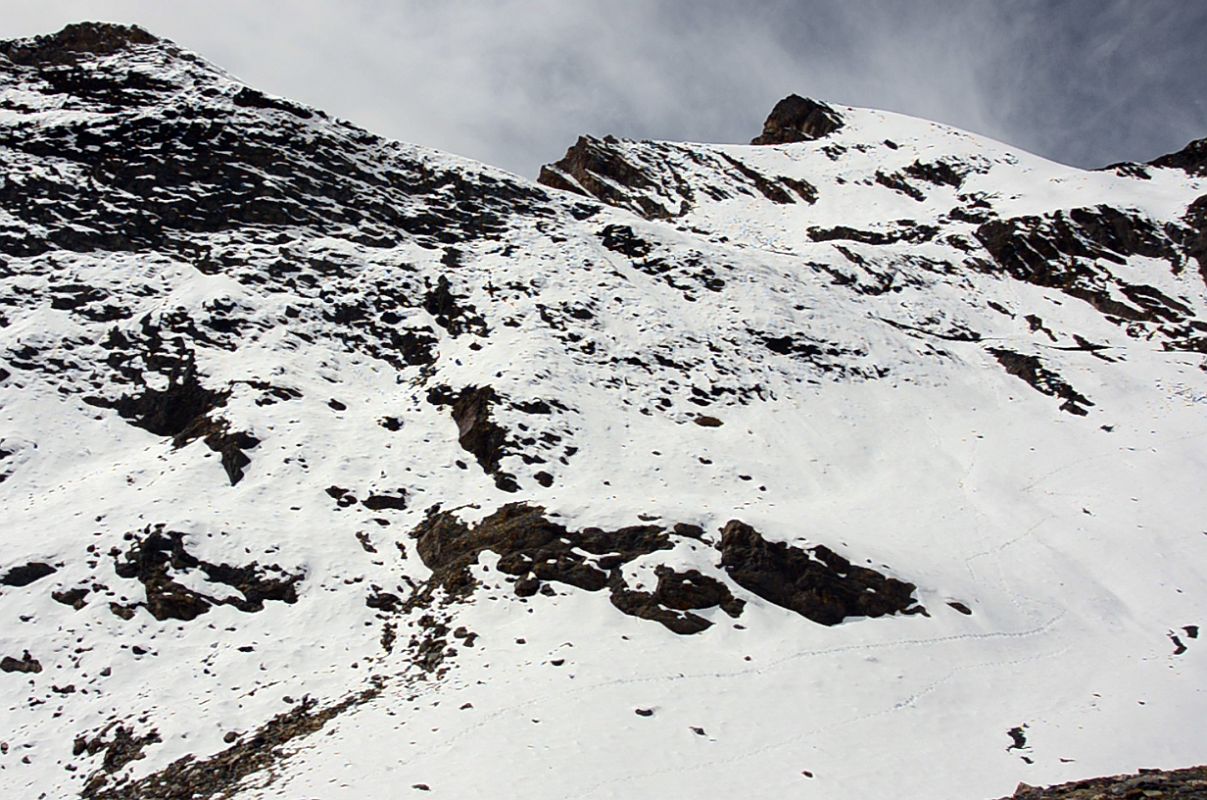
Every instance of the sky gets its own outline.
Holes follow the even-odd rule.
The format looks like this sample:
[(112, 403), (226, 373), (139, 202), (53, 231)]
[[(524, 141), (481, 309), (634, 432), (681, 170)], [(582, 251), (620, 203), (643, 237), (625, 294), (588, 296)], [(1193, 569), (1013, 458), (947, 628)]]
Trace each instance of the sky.
[(1207, 2), (1199, 0), (695, 0), (432, 0), (169, 0), (4, 0), (0, 39), (52, 32), (75, 20), (132, 22), (197, 52), (254, 87), (318, 107), (389, 137), (457, 153), (534, 178), (541, 164), (557, 160), (581, 133), (684, 141), (745, 142), (757, 134), (773, 103), (790, 92), (842, 104), (898, 111), (971, 130), (1064, 163), (1091, 168), (1125, 160), (1144, 161), (1207, 135)]

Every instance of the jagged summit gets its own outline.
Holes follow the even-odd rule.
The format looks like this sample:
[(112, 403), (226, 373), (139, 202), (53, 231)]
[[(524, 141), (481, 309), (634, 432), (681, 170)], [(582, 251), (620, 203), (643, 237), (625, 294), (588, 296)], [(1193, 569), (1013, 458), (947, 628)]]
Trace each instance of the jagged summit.
[(763, 132), (750, 143), (754, 145), (765, 145), (786, 144), (819, 139), (841, 128), (843, 124), (842, 118), (834, 108), (822, 102), (792, 94), (784, 98), (777, 103), (764, 123)]
[(874, 110), (791, 101), (774, 128), (823, 136), (774, 147), (583, 138), (536, 183), (438, 151), (392, 142), (308, 107), (254, 90), (194, 55), (122, 30), (86, 34), (25, 63), (0, 57), (0, 708), (0, 795), (113, 800), (356, 798), (427, 792), (448, 797), (874, 797), (976, 798), (1154, 763), (1203, 762), (1207, 554), (1203, 412), (1207, 398), (1207, 180), (1177, 163), (1095, 173), (1068, 168), (948, 126)]
[(68, 25), (56, 33), (31, 38), (0, 41), (0, 52), (14, 63), (28, 66), (67, 65), (76, 63), (88, 55), (109, 55), (141, 45), (152, 45), (161, 41), (140, 26), (100, 22), (82, 22)]

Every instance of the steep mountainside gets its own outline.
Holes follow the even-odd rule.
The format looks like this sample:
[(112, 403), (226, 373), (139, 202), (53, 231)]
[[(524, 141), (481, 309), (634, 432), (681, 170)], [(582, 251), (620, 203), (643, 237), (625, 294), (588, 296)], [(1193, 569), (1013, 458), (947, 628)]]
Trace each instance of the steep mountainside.
[(1017, 786), (1206, 761), (1207, 523), (1207, 149), (1202, 140), (1159, 160), (1085, 173), (931, 122), (791, 97), (779, 104), (752, 146), (581, 139), (534, 183), (480, 164), (393, 141), (245, 85), (198, 57), (139, 29), (86, 23), (47, 37), (0, 43), (0, 534), (0, 788), (5, 796), (107, 798), (616, 797), (994, 797)]

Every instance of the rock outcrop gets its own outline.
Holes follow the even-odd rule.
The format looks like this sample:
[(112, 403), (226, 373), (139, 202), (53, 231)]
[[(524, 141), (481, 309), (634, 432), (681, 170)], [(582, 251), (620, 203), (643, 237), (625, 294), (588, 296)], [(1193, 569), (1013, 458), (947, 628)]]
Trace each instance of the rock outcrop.
[(1142, 769), (1137, 773), (1078, 781), (1041, 788), (1021, 784), (1011, 796), (1000, 800), (1112, 800), (1116, 798), (1124, 800), (1201, 800), (1207, 796), (1207, 766), (1173, 770)]
[(835, 625), (852, 616), (877, 617), (894, 613), (924, 613), (912, 594), (917, 588), (912, 584), (889, 577), (869, 568), (857, 566), (823, 545), (802, 549), (784, 543), (767, 541), (753, 527), (734, 519), (723, 528), (720, 543), (721, 565), (737, 584), (772, 603), (789, 609), (815, 622), (825, 625)]
[(779, 145), (820, 139), (840, 129), (844, 123), (838, 112), (827, 104), (793, 94), (784, 98), (777, 103), (764, 123), (762, 133), (750, 142), (754, 145)]

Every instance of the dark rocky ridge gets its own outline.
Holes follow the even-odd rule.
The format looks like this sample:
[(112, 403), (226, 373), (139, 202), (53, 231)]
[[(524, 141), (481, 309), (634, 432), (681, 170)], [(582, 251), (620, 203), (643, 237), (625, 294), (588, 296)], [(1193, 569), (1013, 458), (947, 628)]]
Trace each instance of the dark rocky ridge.
[(448, 386), (438, 386), (428, 392), (428, 401), (436, 405), (450, 406), (450, 413), (458, 428), (458, 441), (463, 449), (474, 456), (484, 472), (493, 477), (497, 487), (505, 491), (514, 492), (519, 488), (514, 476), (501, 470), (500, 463), (508, 443), (508, 433), (492, 418), (491, 409), (499, 400), (497, 393), (489, 386), (470, 386), (454, 394)]
[(1190, 205), (1181, 225), (1172, 222), (1161, 224), (1138, 213), (1102, 205), (1056, 212), (1043, 216), (1029, 216), (987, 221), (977, 227), (974, 235), (992, 258), (992, 265), (980, 264), (980, 269), (1003, 272), (1017, 280), (1056, 290), (1090, 304), (1109, 320), (1126, 327), (1140, 322), (1165, 339), (1165, 349), (1202, 351), (1207, 326), (1184, 301), (1170, 297), (1151, 285), (1134, 283), (1117, 276), (1104, 264), (1125, 265), (1129, 257), (1138, 256), (1164, 260), (1175, 273), (1182, 271), (1191, 257), (1199, 262), (1199, 269), (1207, 285), (1207, 269), (1203, 265), (1207, 225), (1206, 205), (1201, 198)]
[[(669, 218), (675, 213), (643, 195), (640, 191), (653, 188), (654, 184), (642, 171), (609, 146), (619, 143), (611, 136), (601, 140), (581, 135), (576, 143), (569, 148), (561, 160), (552, 165), (543, 165), (536, 181), (552, 188), (584, 195), (618, 207), (630, 208), (648, 218)], [(632, 195), (620, 191), (615, 185), (640, 190)]]
[[(429, 168), (420, 161), (400, 158), (383, 139), (343, 124), (311, 125), (315, 112), (246, 88), (226, 87), (211, 67), (137, 28), (88, 23), (42, 38), (0, 43), (10, 60), (0, 64), (0, 79), (27, 82), (39, 93), (61, 97), (67, 110), (105, 110), (109, 118), (80, 124), (45, 125), (32, 129), (6, 127), (0, 134), (0, 148), (31, 157), (65, 159), (88, 174), (88, 180), (68, 179), (10, 167), (0, 189), (0, 207), (27, 224), (24, 231), (0, 229), (0, 254), (33, 255), (57, 248), (79, 251), (147, 249), (189, 251), (185, 234), (300, 226), (333, 234), (353, 225), (365, 236), (394, 241), (409, 235), (440, 242), (499, 233), (504, 219), (523, 207), (534, 214), (542, 193), (524, 185)], [(144, 63), (172, 64), (202, 88), (194, 95), (189, 84), (167, 82), (146, 67), (115, 66), (121, 50), (142, 47)], [(407, 213), (396, 199), (426, 194), (432, 203), (424, 213)], [(83, 71), (77, 61), (113, 57), (107, 69)], [(135, 113), (157, 103), (177, 107), (172, 114), (151, 115)], [(267, 113), (275, 118), (272, 126), (247, 125), (252, 116)], [(60, 224), (66, 207), (74, 213), (73, 225)]]
[[(778, 175), (765, 174), (725, 154), (705, 154), (679, 144), (663, 142), (627, 142), (607, 135), (602, 140), (584, 135), (569, 149), (561, 160), (542, 167), (537, 182), (549, 187), (589, 197), (609, 205), (631, 211), (648, 219), (671, 220), (689, 213), (696, 205), (700, 194), (716, 201), (739, 194), (763, 197), (774, 204), (815, 203), (818, 197), (816, 188), (804, 180)], [(695, 183), (672, 165), (680, 158), (717, 176), (706, 184)]]
[(1184, 170), (1189, 175), (1202, 177), (1207, 175), (1207, 138), (1201, 138), (1190, 142), (1182, 149), (1173, 153), (1167, 154), (1148, 162), (1150, 166)]
[(155, 44), (161, 41), (141, 27), (120, 25), (108, 23), (83, 22), (68, 25), (57, 33), (35, 37), (31, 40), (16, 40), (0, 41), (0, 52), (14, 63), (23, 66), (51, 66), (72, 65), (85, 55), (108, 55), (139, 45)]

